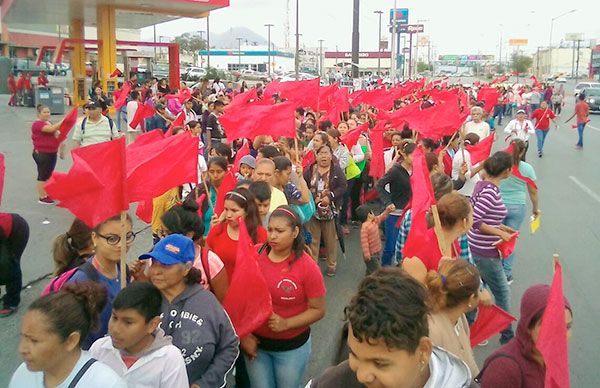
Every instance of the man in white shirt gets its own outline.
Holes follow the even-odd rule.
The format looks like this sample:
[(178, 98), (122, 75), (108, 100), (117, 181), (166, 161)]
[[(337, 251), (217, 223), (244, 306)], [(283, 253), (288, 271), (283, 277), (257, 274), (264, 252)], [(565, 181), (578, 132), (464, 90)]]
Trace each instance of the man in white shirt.
[(483, 139), (490, 135), (490, 127), (488, 123), (483, 120), (483, 114), (484, 112), (482, 108), (478, 106), (471, 107), (471, 114), (472, 120), (465, 124), (464, 135), (471, 133), (478, 135), (479, 139)]
[[(524, 109), (519, 109), (516, 114), (516, 118), (510, 121), (503, 131), (507, 134), (506, 140), (510, 142), (516, 139), (523, 140), (526, 144), (526, 150), (525, 155), (526, 155), (529, 143), (528, 142), (529, 138), (531, 134), (535, 134), (535, 127), (531, 121), (526, 118), (526, 113)], [(525, 161), (525, 156), (522, 160)]]
[(74, 130), (73, 137), (73, 143), (72, 148), (74, 149), (82, 146), (86, 146), (112, 140), (121, 137), (113, 121), (102, 114), (102, 108), (98, 102), (90, 102), (86, 107), (88, 114)]
[(184, 102), (183, 108), (183, 112), (185, 116), (185, 120), (184, 118), (185, 124), (186, 124), (192, 121), (199, 121), (198, 117), (194, 110), (192, 109), (193, 107), (193, 102), (191, 98)]
[(141, 122), (134, 128), (130, 127), (135, 115), (138, 108), (141, 103), (141, 96), (139, 91), (135, 90), (130, 93), (130, 100), (127, 104), (126, 108), (127, 114), (127, 129), (128, 143), (133, 142), (141, 133)]

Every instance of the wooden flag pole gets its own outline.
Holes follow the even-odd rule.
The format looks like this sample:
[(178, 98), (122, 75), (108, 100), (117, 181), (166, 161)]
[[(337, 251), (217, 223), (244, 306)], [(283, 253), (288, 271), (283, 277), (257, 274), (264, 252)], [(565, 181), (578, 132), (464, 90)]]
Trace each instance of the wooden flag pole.
[(452, 143), (456, 136), (459, 132), (458, 130), (457, 132), (455, 132), (448, 142), (446, 146), (443, 148), (442, 152), (446, 151), (449, 147), (451, 143)]
[(436, 203), (430, 207), (431, 209), (434, 221), (434, 230), (437, 238), (438, 244), (443, 256), (447, 257), (451, 257), (452, 255), (451, 249), (448, 249), (442, 229), (438, 211)]
[(296, 134), (296, 137), (294, 139), (294, 145), (296, 153), (296, 162), (299, 163), (301, 162), (299, 152), (298, 142), (298, 138)]
[(210, 196), (210, 192), (207, 184), (205, 179), (202, 179), (203, 184), (206, 192), (207, 198), (207, 200), (210, 206), (213, 211), (213, 215), (214, 213), (214, 206), (215, 206), (212, 202)]
[(127, 265), (126, 267), (127, 245), (126, 239), (127, 233), (127, 229), (126, 225), (127, 221), (127, 211), (122, 211), (120, 220), (121, 222), (121, 237), (120, 244), (121, 242), (120, 273), (120, 277), (121, 289), (124, 289), (127, 285)]

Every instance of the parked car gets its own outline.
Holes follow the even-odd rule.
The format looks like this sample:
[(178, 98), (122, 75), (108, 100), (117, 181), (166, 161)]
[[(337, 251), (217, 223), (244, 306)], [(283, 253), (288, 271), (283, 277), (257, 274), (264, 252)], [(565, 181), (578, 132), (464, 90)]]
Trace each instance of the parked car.
[(600, 83), (590, 82), (581, 82), (576, 85), (574, 91), (574, 95), (577, 96), (582, 92), (582, 90), (589, 88), (600, 88)]
[(592, 88), (587, 88), (583, 90), (583, 94), (585, 95), (585, 101), (588, 105), (590, 109), (590, 112), (596, 111), (600, 111), (600, 87), (596, 87)]
[(208, 74), (207, 73), (206, 69), (197, 67), (191, 67), (189, 71), (187, 72), (185, 77), (187, 81), (197, 81), (206, 76)]
[(152, 67), (152, 76), (158, 78), (158, 79), (167, 78), (169, 77), (169, 63), (160, 62), (159, 63), (155, 63)]

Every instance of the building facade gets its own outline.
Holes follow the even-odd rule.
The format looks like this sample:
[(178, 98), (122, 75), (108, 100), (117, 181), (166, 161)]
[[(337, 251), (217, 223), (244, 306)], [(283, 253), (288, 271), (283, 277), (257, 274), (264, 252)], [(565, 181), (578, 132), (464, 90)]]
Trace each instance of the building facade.
[[(592, 50), (588, 47), (580, 47), (578, 51), (576, 47), (560, 47), (549, 49), (540, 49), (533, 55), (532, 72), (537, 75), (544, 78), (560, 76), (579, 77), (577, 78), (588, 77), (590, 70), (590, 64), (592, 57)], [(579, 65), (577, 65), (577, 58), (579, 58)]]
[(294, 54), (275, 50), (268, 50), (266, 46), (241, 46), (241, 49), (227, 49), (211, 50), (210, 53), (206, 50), (200, 50), (199, 55), (204, 58), (210, 54), (210, 60), (211, 66), (218, 69), (231, 71), (246, 70), (251, 70), (261, 72), (268, 72), (269, 56), (271, 60), (271, 71), (286, 72), (293, 71), (295, 65)]
[[(391, 52), (388, 51), (376, 52), (360, 52), (358, 64), (359, 70), (359, 74), (364, 75), (377, 73), (378, 69), (384, 74), (389, 73), (391, 68)], [(339, 71), (344, 72), (350, 72), (353, 64), (352, 61), (352, 52), (330, 51), (324, 52), (324, 67), (325, 72), (331, 71), (335, 72)]]

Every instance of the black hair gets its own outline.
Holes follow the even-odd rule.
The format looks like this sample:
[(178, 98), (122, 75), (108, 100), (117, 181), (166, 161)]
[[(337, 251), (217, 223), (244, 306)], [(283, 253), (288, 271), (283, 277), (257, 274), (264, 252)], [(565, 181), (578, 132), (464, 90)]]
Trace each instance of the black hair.
[(349, 322), (354, 336), (359, 342), (365, 341), (369, 342), (381, 340), (391, 349), (404, 350), (411, 354), (415, 353), (422, 338), (428, 335), (428, 308), (426, 303), (427, 297), (426, 291), (423, 285), (399, 268), (383, 268), (366, 277), (361, 283), (357, 293), (351, 300), (344, 310), (345, 320)]
[(107, 291), (105, 286), (96, 282), (87, 281), (83, 282), (69, 283), (62, 287), (58, 292), (49, 294), (38, 299), (29, 306), (28, 311), (38, 311), (46, 316), (50, 324), (52, 332), (56, 333), (64, 342), (72, 333), (77, 332), (80, 334), (79, 345), (84, 341), (90, 332), (98, 327), (98, 321), (100, 314), (107, 302)]
[(275, 169), (281, 171), (285, 170), (292, 167), (292, 163), (290, 159), (284, 156), (278, 156), (272, 159), (275, 165)]
[(227, 194), (226, 193), (225, 200), (230, 200), (237, 204), (240, 208), (244, 210), (246, 214), (244, 220), (249, 234), (254, 244), (258, 243), (258, 229), (261, 225), (261, 222), (254, 196), (248, 189), (242, 188), (241, 187), (235, 189)]
[(305, 112), (304, 108), (300, 107), (299, 107), (295, 109), (295, 112), (301, 115), (302, 117), (305, 113)]
[(323, 121), (318, 125), (319, 130), (326, 131), (327, 131), (328, 128), (332, 128), (333, 126), (332, 122), (328, 119)]
[(181, 205), (176, 205), (170, 208), (161, 218), (163, 224), (171, 233), (176, 234), (186, 235), (190, 232), (193, 232), (192, 240), (197, 241), (201, 239), (204, 234), (204, 224), (198, 213), (199, 205), (191, 198), (184, 201)]
[(424, 138), (420, 140), (423, 146), (424, 147), (429, 148), (433, 151), (438, 147), (438, 143), (437, 143), (433, 140), (429, 138)]
[(207, 164), (207, 168), (209, 168), (214, 164), (220, 167), (221, 168), (225, 171), (227, 171), (228, 167), (228, 162), (226, 158), (222, 156), (212, 156), (214, 157), (210, 157)]
[(585, 94), (586, 93), (582, 92), (578, 95), (578, 99), (582, 101), (585, 100)]
[(118, 310), (131, 309), (135, 310), (144, 317), (146, 324), (154, 318), (161, 315), (162, 296), (160, 292), (152, 283), (146, 282), (133, 282), (119, 292), (113, 302), (112, 310)]
[(487, 174), (492, 177), (497, 177), (505, 171), (512, 168), (513, 164), (513, 157), (509, 154), (503, 151), (498, 151), (490, 156), (484, 163), (483, 167)]
[(250, 184), (249, 190), (259, 202), (263, 202), (267, 200), (270, 200), (271, 196), (271, 187), (267, 182), (263, 181), (255, 181)]
[(363, 223), (367, 221), (369, 214), (373, 212), (374, 211), (373, 207), (367, 204), (364, 204), (356, 208), (356, 216), (359, 222)]
[(133, 100), (137, 100), (140, 94), (139, 91), (135, 90), (134, 90), (130, 92), (130, 98)]
[(413, 131), (407, 127), (404, 127), (400, 133), (402, 139), (412, 139), (413, 135)]
[[(294, 254), (294, 258), (289, 262), (290, 267), (296, 261), (304, 254), (305, 245), (304, 236), (301, 220), (295, 211), (290, 207), (286, 205), (281, 205), (274, 210), (270, 215), (269, 220), (276, 218), (282, 218), (286, 219), (289, 226), (293, 229), (298, 227), (298, 234), (294, 240), (292, 246), (292, 251)], [(268, 252), (270, 249), (267, 245), (269, 243), (265, 243)]]
[(275, 146), (271, 145), (266, 145), (261, 147), (258, 151), (264, 157), (268, 159), (273, 159), (276, 157), (281, 156), (281, 152)]
[(231, 162), (232, 154), (231, 147), (228, 145), (224, 143), (220, 142), (215, 142), (213, 143), (212, 144), (212, 149), (214, 149), (217, 154), (218, 155), (226, 158), (227, 162), (229, 163)]
[(225, 105), (222, 101), (218, 100), (216, 100), (215, 102), (214, 100), (214, 105), (215, 109), (217, 107), (221, 107)]
[[(93, 232), (98, 233), (102, 226), (108, 222), (119, 221), (121, 220), (121, 216), (122, 215), (118, 214), (105, 220), (100, 223), (93, 228)], [(127, 213), (126, 215), (126, 219), (131, 225), (133, 222), (129, 214)]]
[[(187, 125), (189, 128), (193, 128), (199, 125), (199, 122), (196, 120), (192, 120), (188, 122)], [(220, 144), (222, 144), (221, 142)]]
[(54, 240), (52, 250), (55, 267), (54, 275), (58, 276), (74, 266), (78, 265), (77, 260), (80, 257), (79, 252), (91, 247), (92, 243), (91, 235), (92, 229), (79, 219), (75, 218), (68, 231), (57, 236)]

